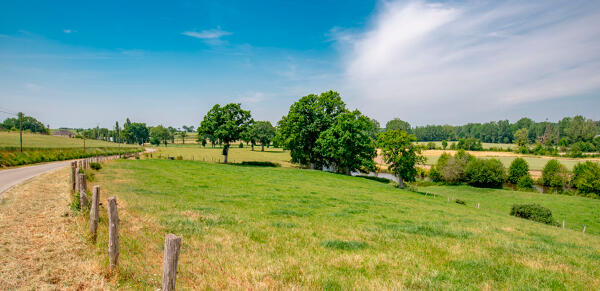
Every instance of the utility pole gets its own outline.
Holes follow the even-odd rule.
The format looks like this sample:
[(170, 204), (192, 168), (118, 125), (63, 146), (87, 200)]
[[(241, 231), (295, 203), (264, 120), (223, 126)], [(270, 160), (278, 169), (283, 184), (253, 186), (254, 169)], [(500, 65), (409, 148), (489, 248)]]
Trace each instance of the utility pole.
[(22, 139), (22, 125), (23, 113), (21, 112), (18, 113), (19, 117), (19, 122), (20, 138), (20, 152), (23, 152)]

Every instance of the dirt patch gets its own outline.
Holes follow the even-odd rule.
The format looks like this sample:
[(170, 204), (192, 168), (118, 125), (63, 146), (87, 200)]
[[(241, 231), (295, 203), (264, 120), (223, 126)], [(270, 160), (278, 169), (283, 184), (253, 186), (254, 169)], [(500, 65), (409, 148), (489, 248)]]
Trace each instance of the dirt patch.
[(100, 290), (109, 289), (103, 277), (97, 272), (100, 268), (91, 256), (92, 251), (78, 231), (70, 210), (69, 176), (67, 168), (41, 175), (4, 193), (0, 206), (0, 290), (24, 289), (29, 290)]

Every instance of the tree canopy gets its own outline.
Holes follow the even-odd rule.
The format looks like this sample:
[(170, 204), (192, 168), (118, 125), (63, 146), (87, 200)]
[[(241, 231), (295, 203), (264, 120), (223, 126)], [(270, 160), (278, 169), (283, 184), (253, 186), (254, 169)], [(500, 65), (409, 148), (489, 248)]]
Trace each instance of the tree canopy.
[(199, 135), (212, 137), (224, 143), (223, 151), (224, 159), (224, 163), (228, 163), (228, 156), (230, 143), (237, 140), (240, 140), (242, 133), (246, 131), (248, 127), (253, 121), (250, 112), (242, 109), (240, 103), (230, 103), (222, 107), (218, 104), (214, 105), (205, 116), (198, 129)]
[(307, 166), (314, 169), (322, 166), (326, 164), (324, 158), (319, 151), (315, 149), (317, 140), (322, 132), (326, 130), (333, 124), (336, 117), (341, 114), (347, 111), (345, 104), (342, 100), (339, 93), (332, 91), (327, 91), (319, 95), (311, 94), (303, 97), (292, 105), (287, 115), (282, 117), (278, 124), (279, 126), (279, 135), (278, 140), (284, 148), (289, 150), (292, 158), (292, 162)]
[(338, 172), (344, 173), (349, 175), (353, 171), (369, 172), (375, 170), (375, 166), (374, 159), (376, 155), (375, 145), (375, 141), (371, 136), (373, 124), (369, 118), (363, 115), (357, 110), (356, 111), (341, 113), (336, 117), (331, 127), (321, 133), (316, 142), (316, 150), (324, 159), (327, 166), (331, 166)]
[(404, 180), (409, 181), (414, 181), (417, 173), (415, 165), (424, 163), (424, 158), (419, 154), (421, 153), (419, 147), (415, 144), (416, 138), (415, 136), (399, 129), (382, 132), (379, 136), (378, 145), (382, 152), (385, 162), (389, 165), (389, 169), (399, 178), (399, 187), (404, 187)]

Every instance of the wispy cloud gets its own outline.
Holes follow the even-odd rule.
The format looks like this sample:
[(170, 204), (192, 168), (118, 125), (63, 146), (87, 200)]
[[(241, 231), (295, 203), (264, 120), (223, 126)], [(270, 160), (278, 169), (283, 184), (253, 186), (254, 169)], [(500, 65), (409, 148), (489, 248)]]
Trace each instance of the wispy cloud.
[(383, 2), (371, 23), (364, 31), (356, 32), (335, 28), (330, 32), (344, 51), (345, 78), (348, 90), (361, 97), (361, 106), (383, 108), (385, 117), (390, 118), (403, 112), (410, 114), (436, 113), (431, 111), (457, 110), (455, 114), (470, 111), (492, 110), (498, 106), (513, 106), (523, 103), (587, 93), (600, 89), (600, 4), (590, 2), (573, 3), (551, 1), (527, 2), (478, 2), (458, 4), (454, 2), (439, 4), (417, 1), (411, 2)]
[(66, 34), (70, 34), (74, 32), (76, 32), (70, 29), (65, 29), (62, 31)]
[(218, 39), (224, 36), (230, 35), (233, 33), (222, 30), (219, 28), (215, 29), (205, 30), (199, 32), (193, 31), (188, 31), (182, 32), (182, 34), (188, 36), (201, 39)]

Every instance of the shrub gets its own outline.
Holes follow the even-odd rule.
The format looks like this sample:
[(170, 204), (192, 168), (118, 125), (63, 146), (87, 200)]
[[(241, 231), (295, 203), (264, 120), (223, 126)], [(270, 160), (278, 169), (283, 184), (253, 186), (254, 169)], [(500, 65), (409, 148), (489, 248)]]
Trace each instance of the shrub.
[(355, 177), (358, 177), (363, 178), (379, 182), (384, 183), (389, 183), (390, 181), (389, 179), (381, 177), (372, 176), (360, 175), (359, 175)]
[(460, 199), (457, 199), (456, 198), (455, 203), (463, 205), (466, 205), (466, 201)]
[(579, 192), (584, 193), (593, 193), (600, 196), (600, 164), (589, 161), (584, 162), (586, 163), (578, 163), (574, 166), (573, 171), (573, 185), (577, 188)]
[(179, 155), (174, 159), (179, 160), (183, 160), (183, 156)]
[(427, 149), (430, 150), (435, 150), (436, 148), (436, 147), (435, 143), (431, 142), (428, 142), (427, 145)]
[(281, 166), (277, 163), (265, 161), (244, 161), (240, 164), (246, 166), (252, 166), (269, 167), (279, 167)]
[(546, 186), (556, 188), (560, 188), (564, 187), (569, 179), (568, 175), (568, 171), (566, 167), (558, 162), (558, 161), (553, 159), (547, 162), (547, 163), (542, 171), (542, 184)]
[(239, 143), (239, 148), (243, 148), (244, 146), (242, 142)]
[(480, 187), (498, 187), (502, 185), (506, 179), (506, 172), (504, 167), (500, 161), (496, 159), (475, 159), (469, 162), (465, 170), (465, 175), (469, 184)]
[(523, 176), (518, 180), (517, 185), (518, 189), (532, 189), (534, 186), (534, 182), (530, 175), (528, 174), (524, 176)]
[(509, 168), (508, 178), (507, 181), (516, 185), (521, 177), (529, 175), (529, 167), (527, 162), (522, 158), (516, 158), (511, 164)]
[(552, 216), (552, 212), (549, 209), (538, 204), (514, 204), (511, 210), (510, 215), (543, 223), (548, 224), (555, 224), (554, 220)]
[(90, 164), (90, 168), (94, 170), (100, 170), (102, 167), (100, 163), (95, 162), (91, 162)]

